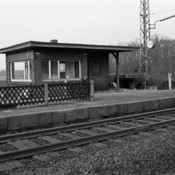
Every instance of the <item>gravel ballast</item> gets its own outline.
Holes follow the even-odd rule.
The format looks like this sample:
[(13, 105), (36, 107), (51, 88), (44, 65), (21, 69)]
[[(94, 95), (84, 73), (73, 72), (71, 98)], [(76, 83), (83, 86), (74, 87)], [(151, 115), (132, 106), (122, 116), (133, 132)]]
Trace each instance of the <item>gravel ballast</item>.
[(42, 162), (35, 160), (30, 159), (28, 160), (21, 160), (25, 167), (2, 173), (5, 175), (9, 174), (10, 175), (143, 175), (156, 175), (173, 174), (170, 172), (175, 172), (175, 129), (170, 128), (163, 132), (154, 132), (150, 135), (142, 135), (138, 137), (125, 137), (119, 140), (123, 140), (117, 143), (109, 141), (103, 142), (106, 145), (102, 148), (94, 147), (90, 145), (82, 147), (84, 152), (80, 154), (74, 154), (67, 151), (59, 151), (60, 156), (59, 157), (48, 162)]

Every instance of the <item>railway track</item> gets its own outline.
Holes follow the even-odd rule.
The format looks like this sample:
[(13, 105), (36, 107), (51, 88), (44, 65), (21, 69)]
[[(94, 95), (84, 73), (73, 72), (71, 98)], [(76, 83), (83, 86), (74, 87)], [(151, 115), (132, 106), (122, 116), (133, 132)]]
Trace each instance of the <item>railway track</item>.
[[(0, 151), (0, 170), (4, 170), (8, 169), (9, 163), (5, 163), (11, 160), (17, 160), (22, 158), (29, 157), (53, 151), (56, 151), (73, 147), (75, 147), (91, 143), (110, 139), (111, 138), (117, 138), (123, 136), (135, 134), (140, 132), (144, 132), (159, 128), (165, 127), (171, 125), (175, 125), (175, 108), (171, 109), (151, 112), (120, 117), (95, 121), (67, 126), (58, 127), (27, 132), (20, 133), (0, 136), (0, 149), (1, 145), (10, 149)], [(15, 167), (14, 163), (11, 167)]]

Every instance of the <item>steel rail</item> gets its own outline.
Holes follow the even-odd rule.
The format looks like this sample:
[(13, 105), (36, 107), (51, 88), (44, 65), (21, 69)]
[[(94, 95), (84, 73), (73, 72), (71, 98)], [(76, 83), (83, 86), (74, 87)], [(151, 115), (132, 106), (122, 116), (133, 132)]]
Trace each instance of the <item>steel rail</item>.
[(4, 153), (0, 153), (0, 162), (2, 162), (7, 161), (13, 159), (17, 159), (32, 156), (38, 154), (45, 153), (49, 151), (55, 151), (65, 149), (74, 146), (78, 146), (91, 143), (94, 142), (106, 140), (111, 138), (115, 138), (126, 135), (131, 134), (148, 131), (157, 128), (164, 127), (168, 125), (172, 125), (175, 124), (175, 119), (171, 119), (171, 120), (164, 121), (162, 122), (158, 122), (151, 124), (142, 125), (137, 127), (132, 127), (115, 131), (105, 133), (92, 136), (89, 136), (81, 138), (69, 140), (57, 143), (44, 145), (32, 148), (25, 149), (21, 150), (13, 151)]
[(114, 117), (107, 119), (100, 120), (83, 123), (77, 124), (68, 125), (64, 126), (57, 127), (44, 129), (32, 131), (25, 132), (21, 133), (5, 135), (0, 136), (0, 143), (4, 143), (9, 141), (16, 140), (20, 139), (29, 138), (46, 135), (47, 134), (54, 134), (59, 132), (63, 132), (72, 131), (78, 128), (81, 129), (88, 128), (105, 124), (113, 123), (117, 122), (124, 121), (141, 118), (141, 117), (148, 116), (148, 117), (152, 115), (161, 114), (175, 111), (175, 108), (169, 108), (171, 109), (167, 109), (155, 111), (143, 113), (136, 114), (119, 117), (114, 118)]

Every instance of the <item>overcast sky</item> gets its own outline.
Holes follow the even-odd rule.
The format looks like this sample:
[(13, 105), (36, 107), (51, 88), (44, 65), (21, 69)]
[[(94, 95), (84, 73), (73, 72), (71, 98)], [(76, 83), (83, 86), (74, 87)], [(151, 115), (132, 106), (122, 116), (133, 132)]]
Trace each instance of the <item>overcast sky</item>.
[[(49, 41), (52, 39), (58, 39), (59, 42), (66, 43), (102, 44), (113, 44), (128, 43), (139, 38), (140, 34), (140, 0), (0, 0), (0, 48), (1, 48), (24, 42), (31, 40), (38, 41)], [(151, 22), (170, 16), (175, 14), (175, 0), (150, 0), (150, 4)], [(156, 30), (150, 32), (153, 34), (157, 33), (168, 37), (175, 40), (175, 18), (171, 19), (157, 24)], [(4, 56), (0, 55), (0, 69), (5, 69), (5, 61)]]

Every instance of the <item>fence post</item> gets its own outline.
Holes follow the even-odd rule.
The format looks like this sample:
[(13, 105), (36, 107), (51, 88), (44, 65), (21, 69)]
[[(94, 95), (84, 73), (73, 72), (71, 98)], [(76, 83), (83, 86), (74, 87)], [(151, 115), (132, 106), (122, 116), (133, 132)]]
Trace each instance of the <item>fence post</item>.
[(44, 84), (45, 90), (45, 103), (47, 106), (49, 101), (48, 98), (48, 84), (46, 83)]
[(94, 81), (92, 80), (90, 80), (90, 100), (93, 101), (94, 99)]

